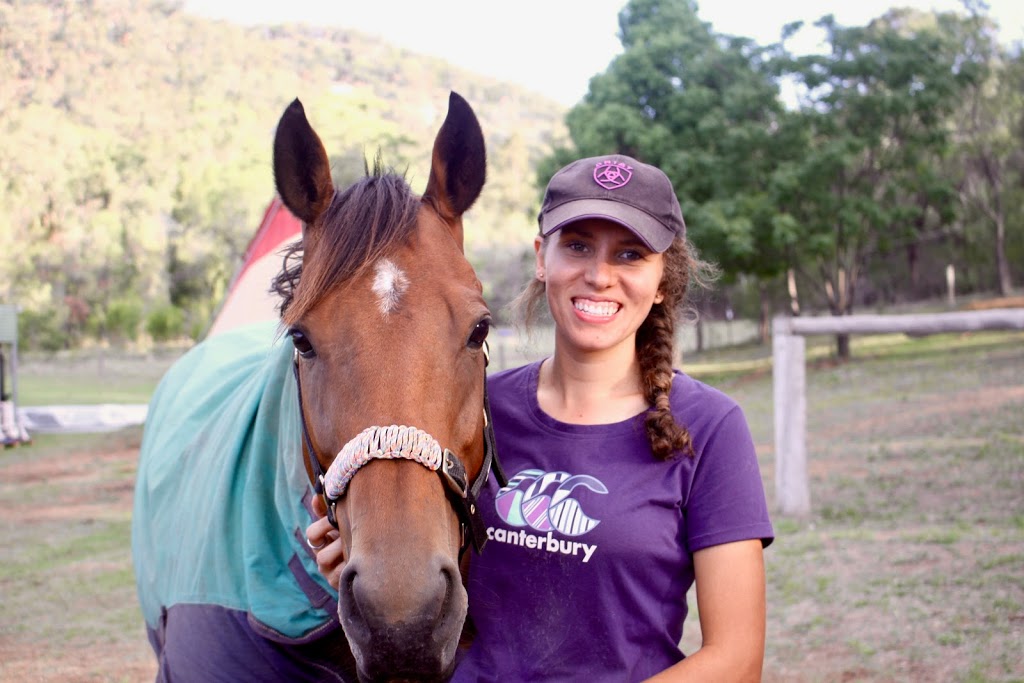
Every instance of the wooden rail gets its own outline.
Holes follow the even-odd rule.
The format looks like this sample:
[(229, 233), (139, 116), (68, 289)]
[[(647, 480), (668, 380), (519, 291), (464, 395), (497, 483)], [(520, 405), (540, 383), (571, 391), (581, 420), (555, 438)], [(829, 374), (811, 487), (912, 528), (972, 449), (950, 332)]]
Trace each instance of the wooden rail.
[(805, 336), (813, 335), (902, 333), (921, 336), (942, 333), (994, 330), (1024, 329), (1024, 309), (1006, 309), (927, 314), (899, 315), (865, 315), (794, 318), (786, 316), (776, 316), (773, 321), (773, 390), (776, 502), (782, 515), (807, 515), (811, 509), (809, 484), (807, 473), (806, 430)]

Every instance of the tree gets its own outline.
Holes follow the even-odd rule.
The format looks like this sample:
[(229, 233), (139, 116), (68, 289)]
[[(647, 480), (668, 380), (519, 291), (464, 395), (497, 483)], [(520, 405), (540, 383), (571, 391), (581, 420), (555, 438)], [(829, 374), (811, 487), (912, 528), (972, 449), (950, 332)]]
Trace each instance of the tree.
[[(575, 151), (560, 149), (540, 168), (543, 182), (559, 167), (575, 156), (591, 156), (619, 152), (660, 167), (672, 179), (686, 219), (688, 235), (705, 257), (719, 264), (728, 281), (747, 274), (764, 283), (777, 276), (785, 267), (784, 255), (775, 238), (774, 223), (777, 212), (772, 203), (770, 172), (789, 151), (775, 134), (782, 107), (778, 97), (778, 87), (768, 67), (770, 50), (759, 47), (748, 39), (717, 34), (697, 16), (697, 5), (690, 0), (632, 0), (619, 15), (620, 36), (624, 50), (603, 74), (595, 76), (583, 101), (568, 113), (567, 122)], [(767, 302), (767, 287), (761, 286), (762, 299)], [(767, 323), (767, 309), (762, 305), (762, 316)]]
[[(943, 173), (940, 161), (950, 153), (948, 123), (966, 88), (979, 80), (984, 66), (961, 42), (964, 18), (954, 14), (924, 14), (907, 10), (895, 10), (863, 27), (843, 27), (828, 15), (816, 24), (826, 31), (829, 53), (781, 59), (779, 64), (804, 87), (798, 115), (786, 120), (792, 138), (802, 140), (803, 156), (782, 166), (774, 176), (775, 200), (784, 213), (777, 222), (795, 264), (804, 277), (819, 284), (832, 315), (847, 315), (853, 310), (857, 285), (870, 259), (881, 252), (913, 244), (930, 232), (949, 230), (957, 210), (955, 182)], [(849, 357), (849, 337), (838, 336), (837, 353), (842, 360)]]
[(1011, 295), (1013, 288), (1011, 270), (1006, 248), (1008, 225), (1015, 216), (1017, 231), (1022, 230), (1022, 211), (1024, 180), (1024, 52), (1018, 47), (1015, 54), (1009, 50), (1001, 49), (979, 19), (976, 37), (980, 49), (986, 51), (993, 68), (989, 77), (973, 85), (964, 100), (958, 118), (959, 150), (956, 158), (962, 171), (960, 197), (969, 219), (975, 217), (987, 226), (985, 232), (991, 239), (997, 290), (1002, 296)]

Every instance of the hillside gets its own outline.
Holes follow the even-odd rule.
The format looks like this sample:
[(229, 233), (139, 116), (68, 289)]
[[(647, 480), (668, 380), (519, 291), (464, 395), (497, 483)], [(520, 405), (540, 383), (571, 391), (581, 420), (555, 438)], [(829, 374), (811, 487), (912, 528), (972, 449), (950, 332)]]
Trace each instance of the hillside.
[(538, 196), (533, 168), (566, 133), (561, 120), (565, 107), (521, 88), (451, 66), (437, 58), (417, 55), (356, 32), (297, 25), (245, 27), (188, 15), (174, 2), (26, 2), (6, 0), (0, 3), (0, 173), (0, 248), (12, 256), (0, 264), (0, 300), (16, 302), (29, 314), (25, 324), (55, 328), (40, 334), (67, 337), (72, 342), (84, 335), (107, 336), (124, 322), (171, 303), (198, 323), (218, 299), (273, 192), (270, 164), (272, 134), (280, 113), (294, 97), (300, 98), (332, 157), (337, 181), (343, 184), (362, 172), (363, 160), (380, 150), (387, 164), (408, 172), (413, 187), (422, 188), (431, 143), (453, 89), (474, 105), (487, 138), (490, 178), (483, 197), (467, 218), (467, 241), (473, 250), (527, 245), (533, 233)]

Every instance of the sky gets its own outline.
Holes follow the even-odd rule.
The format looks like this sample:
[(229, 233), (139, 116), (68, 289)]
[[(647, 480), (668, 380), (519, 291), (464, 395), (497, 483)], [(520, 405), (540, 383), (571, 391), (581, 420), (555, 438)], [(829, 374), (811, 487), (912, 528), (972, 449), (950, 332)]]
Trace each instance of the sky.
[[(185, 0), (186, 11), (242, 23), (306, 22), (348, 28), (383, 37), (389, 43), (419, 53), (436, 56), (475, 72), (513, 82), (571, 107), (587, 92), (590, 77), (603, 71), (622, 48), (617, 38), (617, 16), (627, 0), (521, 0), (504, 4), (485, 0), (289, 0)], [(833, 14), (841, 25), (863, 25), (895, 6), (907, 6), (925, 10), (958, 10), (963, 6), (956, 0), (757, 0), (707, 0), (699, 3), (698, 15), (719, 33), (750, 37), (764, 45), (778, 40), (784, 24), (803, 19), (807, 27), (789, 45), (795, 51), (811, 51), (820, 43), (821, 35), (811, 24), (825, 14)], [(990, 15), (1001, 25), (1000, 39), (1005, 43), (1024, 40), (1024, 0), (987, 0)]]

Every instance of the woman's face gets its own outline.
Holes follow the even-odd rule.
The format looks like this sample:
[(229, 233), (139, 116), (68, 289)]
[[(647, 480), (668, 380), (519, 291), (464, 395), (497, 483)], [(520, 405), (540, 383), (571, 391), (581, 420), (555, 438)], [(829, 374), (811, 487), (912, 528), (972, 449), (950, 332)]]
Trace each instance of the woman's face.
[(664, 300), (659, 288), (664, 270), (664, 255), (652, 251), (631, 231), (615, 223), (602, 219), (585, 219), (570, 224), (553, 233), (545, 243), (538, 237), (535, 243), (538, 273), (546, 284), (546, 298), (556, 326), (558, 342), (578, 352), (595, 352), (618, 348), (625, 344), (635, 349), (635, 334), (654, 304)]

